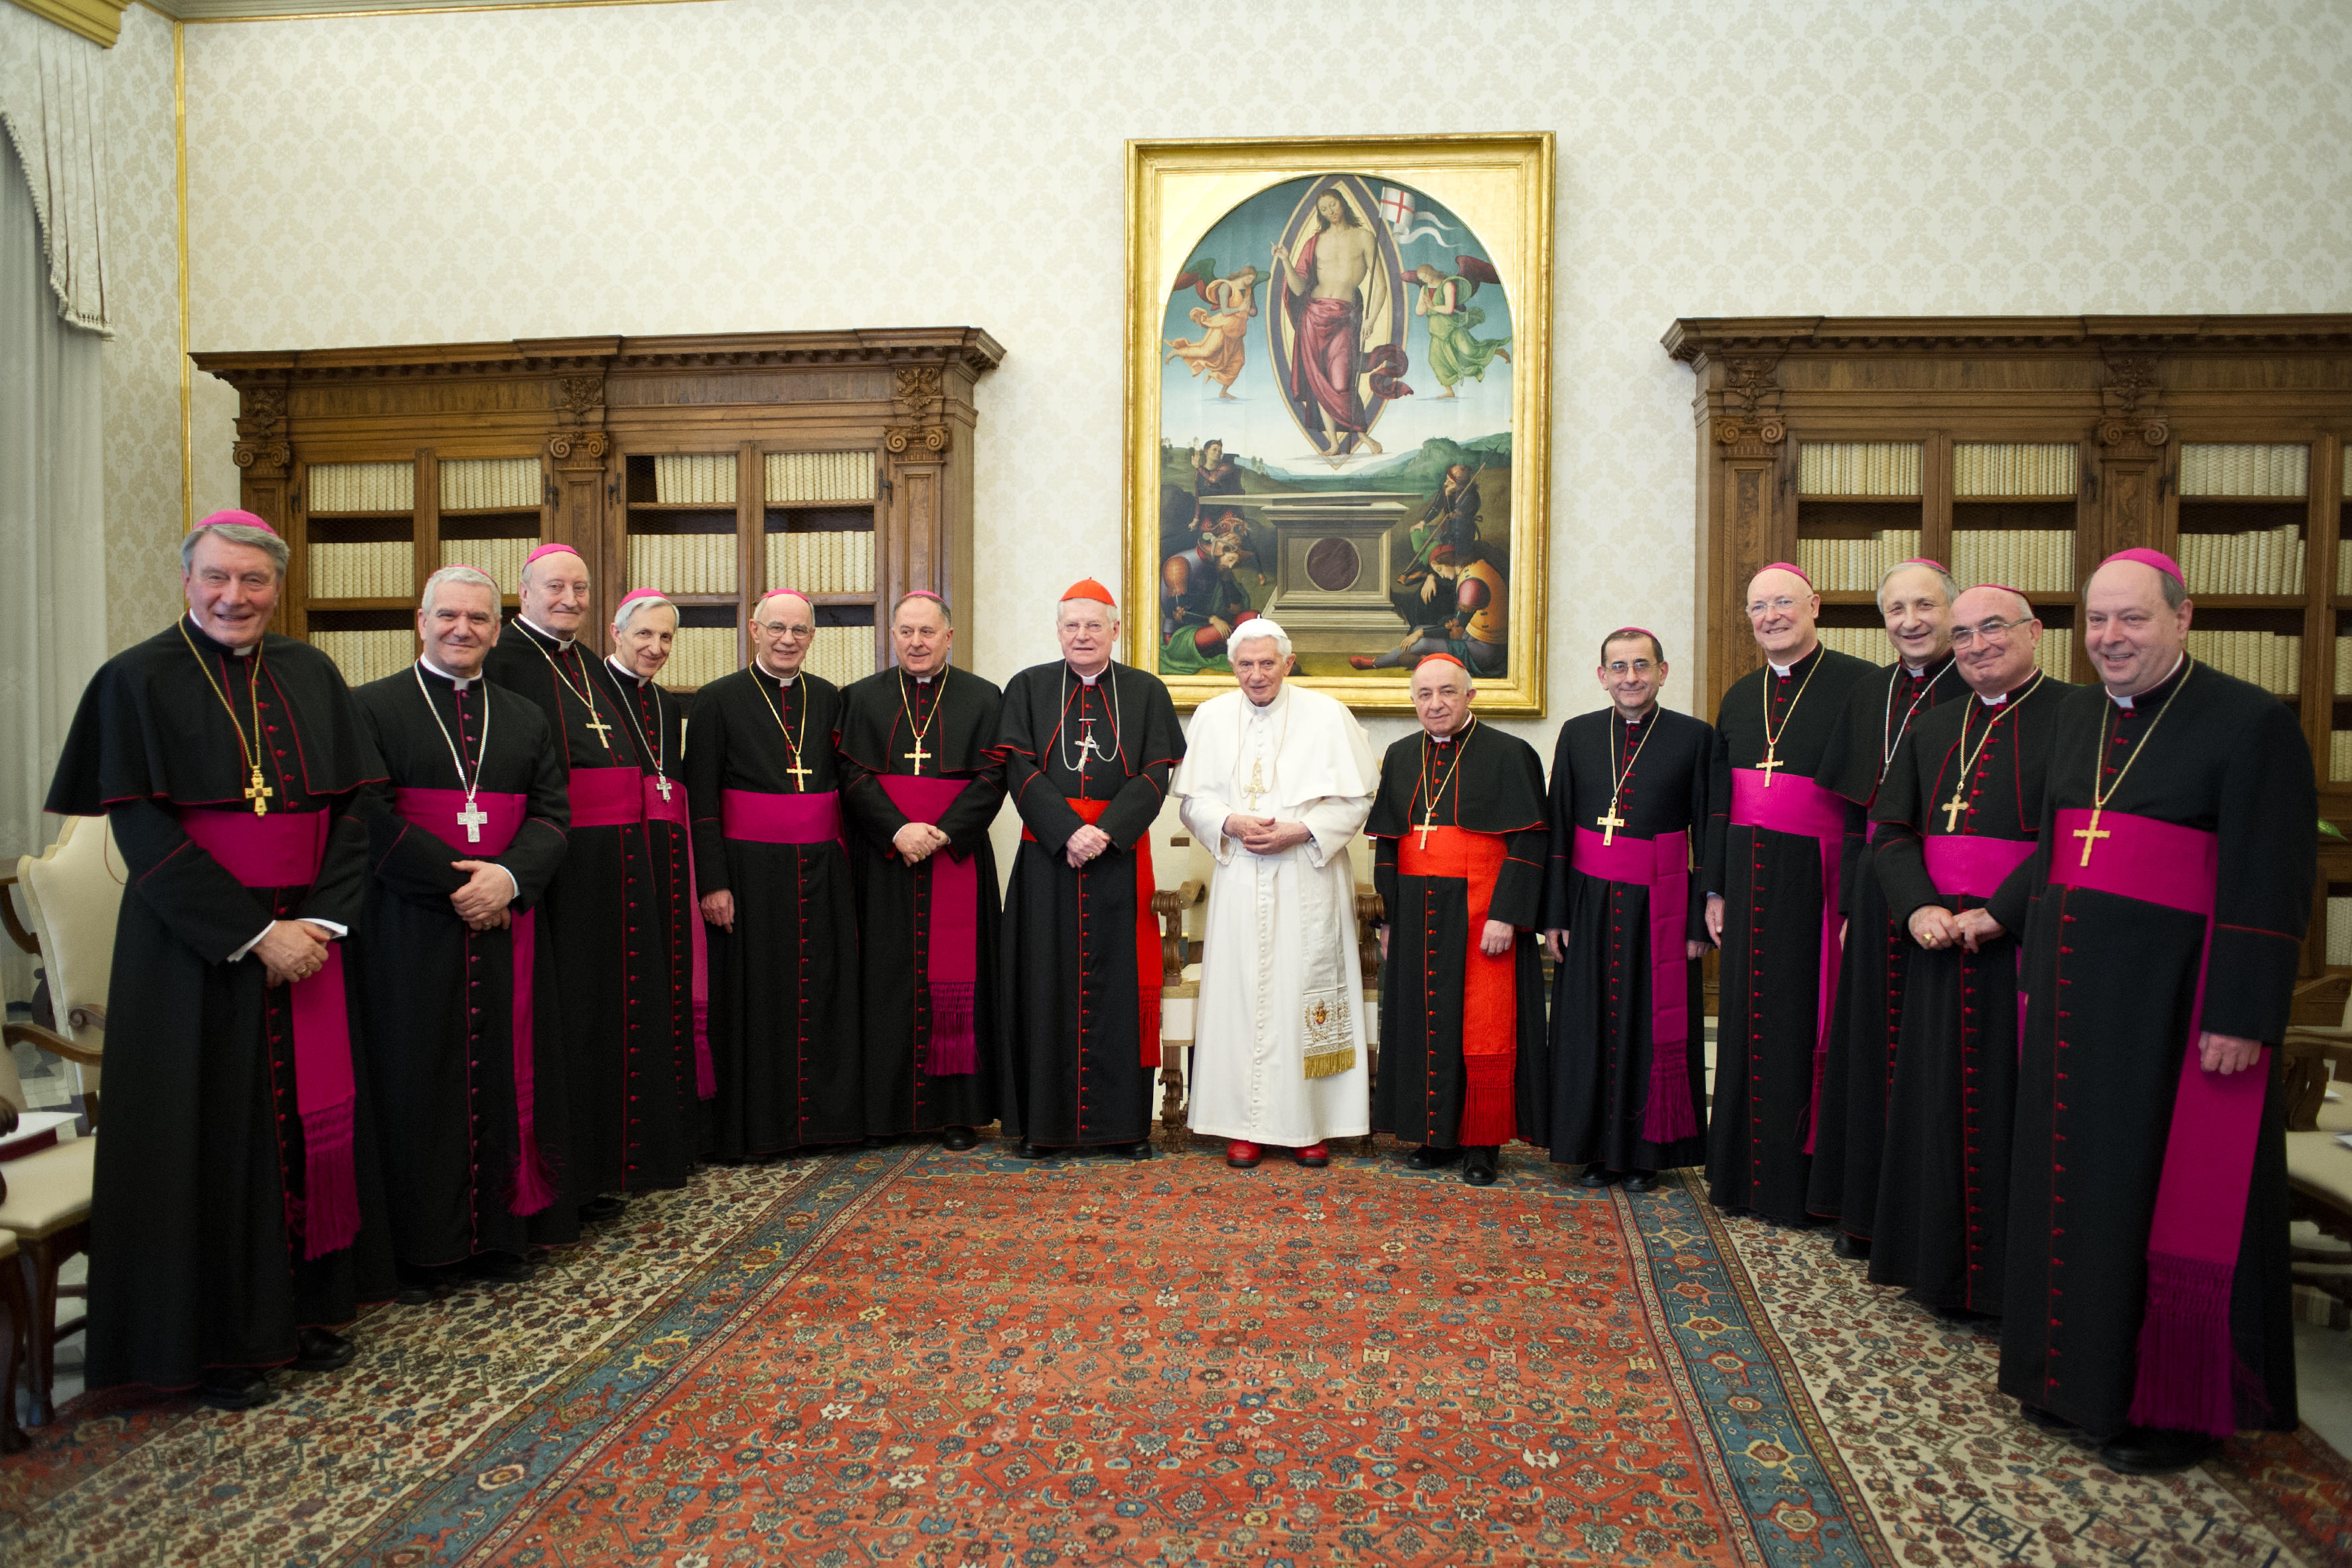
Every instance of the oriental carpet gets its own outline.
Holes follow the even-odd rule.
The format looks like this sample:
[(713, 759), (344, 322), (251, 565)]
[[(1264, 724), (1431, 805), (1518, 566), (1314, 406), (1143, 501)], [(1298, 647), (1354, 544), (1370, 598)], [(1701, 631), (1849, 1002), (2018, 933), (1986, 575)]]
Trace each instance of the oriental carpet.
[(989, 1143), (966, 1155), (918, 1145), (709, 1170), (549, 1260), (533, 1280), (371, 1315), (345, 1373), (289, 1377), (277, 1404), (240, 1415), (86, 1395), (0, 1469), (0, 1563), (102, 1563), (866, 1565), (1691, 1563), (1877, 1565), (1953, 1563), (2324, 1564), (2352, 1554), (2352, 1468), (2307, 1433), (2233, 1443), (2222, 1463), (2164, 1481), (2116, 1477), (2085, 1449), (2021, 1425), (1992, 1391), (1992, 1339), (1921, 1313), (1830, 1257), (1827, 1237), (1721, 1219), (1680, 1181), (1646, 1194), (1572, 1191), (1523, 1150), (1485, 1192), (1379, 1157), (1230, 1173), (1206, 1146), (1140, 1164), (1095, 1158), (1022, 1163)]

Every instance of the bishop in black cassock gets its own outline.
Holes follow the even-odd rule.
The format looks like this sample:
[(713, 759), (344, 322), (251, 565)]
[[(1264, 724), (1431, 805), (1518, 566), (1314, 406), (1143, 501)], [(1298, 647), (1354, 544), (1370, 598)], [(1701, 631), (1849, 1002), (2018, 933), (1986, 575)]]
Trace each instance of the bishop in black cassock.
[(1109, 659), (1119, 623), (1108, 589), (1088, 579), (1069, 589), (1056, 613), (1065, 659), (1022, 670), (1005, 687), (994, 750), (1024, 827), (1009, 891), (997, 1052), (1000, 1120), (1024, 1156), (1060, 1147), (1108, 1145), (1138, 1158), (1149, 1157), (1152, 1078), (1160, 1061), (1160, 947), (1150, 903), (1154, 882), (1148, 836), (1185, 746), (1167, 689), (1155, 676)]
[(944, 604), (927, 593), (908, 595), (892, 614), (898, 664), (845, 689), (839, 750), (857, 893), (866, 1132), (869, 1137), (938, 1131), (950, 1148), (970, 1148), (977, 1128), (995, 1120), (994, 1060), (979, 1044), (996, 1037), (1000, 894), (989, 830), (1003, 799), (1003, 765), (991, 750), (998, 728), (1002, 693), (993, 684), (947, 663), (954, 632)]
[(1749, 618), (1768, 665), (1735, 681), (1722, 700), (1717, 722), (1705, 878), (1710, 897), (1708, 921), (1722, 947), (1718, 1032), (1707, 1167), (1711, 1200), (1724, 1209), (1750, 1211), (1781, 1224), (1805, 1226), (1812, 1100), (1836, 985), (1839, 915), (1835, 886), (1855, 808), (1816, 781), (1849, 694), (1873, 667), (1820, 645), (1815, 628), (1819, 598), (1797, 569), (1780, 563), (1759, 574), (1748, 589)]
[[(1889, 910), (1868, 846), (1866, 819), (1846, 843), (1841, 867), (1841, 912), (1847, 918), (1837, 996), (1818, 1097), (1807, 1205), (1810, 1215), (1837, 1221), (1839, 1256), (1867, 1257), (1870, 1246), (1907, 960), (1913, 945), (1900, 918)], [(1920, 716), (1969, 695), (1948, 651), (1951, 607), (1958, 590), (1939, 563), (1906, 562), (1883, 579), (1877, 595), (1898, 658), (1855, 683), (1819, 778), (1832, 791), (1867, 812), (1905, 735)]]
[[(373, 1084), (385, 1127), (384, 1168), (394, 1248), (404, 1271), (403, 1300), (428, 1300), (441, 1271), (464, 1264), (490, 1278), (519, 1279), (529, 1247), (577, 1238), (576, 1200), (562, 1201), (568, 1116), (557, 966), (539, 940), (537, 904), (566, 852), (567, 795), (544, 716), (533, 703), (478, 678), (481, 660), (498, 632), (498, 589), (442, 573), (428, 584), (419, 628), (427, 652), (415, 667), (355, 690), (361, 720), (388, 777), (367, 793), (371, 868), (361, 938), (355, 943), (359, 984), (375, 1036)], [(452, 902), (488, 866), (510, 900), (494, 921), (477, 928)]]
[(2023, 870), (2040, 826), (2048, 748), (2065, 687), (2037, 670), (2033, 652), (2041, 629), (2022, 598), (2004, 588), (1967, 590), (1954, 606), (1964, 646), (1955, 661), (1970, 692), (1920, 717), (1896, 752), (1872, 809), (1876, 880), (1909, 952), (1878, 1185), (1869, 1275), (1874, 1283), (1910, 1289), (1923, 1303), (1946, 1313), (1998, 1314), (2003, 1288), (2017, 1052), (2017, 944), (2008, 935), (1974, 937), (1945, 916), (2004, 905), (2020, 930), (2031, 874)]
[(2210, 1456), (2218, 1437), (2249, 1426), (2289, 1431), (2296, 1425), (2282, 1102), (2274, 1048), (2285, 1030), (2315, 875), (2316, 805), (2310, 754), (2294, 710), (2273, 696), (2185, 657), (2189, 606), (2177, 565), (2154, 551), (2132, 550), (2103, 565), (2085, 589), (2085, 644), (2104, 689), (2077, 689), (2059, 705), (2033, 868), (2042, 889), (2026, 919), (2022, 980), (2029, 994), (2018, 1094), (2000, 1384), (2042, 1424), (2069, 1424), (2105, 1442), (2100, 1457), (2115, 1468), (2174, 1470)]
[[(1476, 1186), (1493, 1183), (1499, 1146), (1526, 1132), (1540, 1142), (1548, 1103), (1541, 955), (1532, 933), (1540, 918), (1548, 838), (1541, 761), (1524, 741), (1481, 724), (1468, 710), (1472, 687), (1468, 668), (1450, 654), (1434, 654), (1415, 666), (1412, 689), (1424, 728), (1389, 747), (1365, 830), (1375, 841), (1375, 887), (1385, 912), (1381, 988), (1381, 1047), (1372, 1098), (1370, 1126), (1417, 1144), (1409, 1163), (1423, 1170), (1465, 1157), (1464, 1180)], [(1501, 952), (1486, 951), (1490, 922), (1512, 928)]]
[(570, 822), (567, 856), (547, 888), (541, 909), (541, 938), (552, 947), (562, 990), (564, 1065), (571, 1094), (567, 1188), (591, 1220), (618, 1213), (621, 1194), (681, 1185), (694, 1163), (693, 1129), (685, 1110), (694, 1086), (680, 1081), (669, 942), (643, 807), (646, 763), (605, 663), (576, 637), (588, 601), (587, 568), (568, 546), (547, 544), (532, 553), (520, 582), (520, 612), (485, 660), (485, 678), (530, 700), (545, 715), (566, 776)]
[(839, 689), (800, 668), (814, 635), (814, 610), (796, 592), (769, 594), (754, 610), (752, 666), (707, 685), (698, 695), (688, 773), (703, 906), (709, 919), (710, 1038), (717, 1089), (709, 1111), (711, 1152), (730, 1161), (858, 1141), (864, 1131), (857, 984), (857, 931), (835, 747), (842, 707)]
[[(109, 999), (110, 1074), (92, 1204), (87, 1377), (89, 1386), (199, 1387), (209, 1404), (237, 1410), (270, 1398), (263, 1374), (271, 1366), (328, 1369), (349, 1362), (353, 1348), (331, 1330), (394, 1291), (361, 1013), (345, 981), (344, 945), (285, 931), (290, 921), (338, 937), (360, 921), (368, 836), (352, 806), (376, 769), (348, 691), (332, 661), (304, 644), (263, 631), (283, 580), (283, 547), (258, 516), (216, 512), (189, 536), (188, 616), (103, 664), (84, 692), (45, 805), (53, 813), (110, 818), (125, 874)], [(304, 986), (316, 988), (329, 1027), (296, 1027)], [(278, 984), (275, 965), (291, 949), (295, 982)]]
[(1623, 1176), (1633, 1190), (1647, 1190), (1659, 1170), (1701, 1163), (1706, 1152), (1703, 973), (1691, 944), (1706, 944), (1705, 891), (1692, 869), (1706, 825), (1714, 733), (1706, 721), (1665, 709), (1656, 700), (1668, 669), (1654, 635), (1637, 631), (1608, 639), (1600, 673), (1612, 706), (1567, 721), (1559, 733), (1549, 787), (1549, 845), (1542, 924), (1558, 942), (1549, 1034), (1550, 1092), (1541, 1129), (1554, 1163), (1587, 1164), (1580, 1184), (1598, 1187)]

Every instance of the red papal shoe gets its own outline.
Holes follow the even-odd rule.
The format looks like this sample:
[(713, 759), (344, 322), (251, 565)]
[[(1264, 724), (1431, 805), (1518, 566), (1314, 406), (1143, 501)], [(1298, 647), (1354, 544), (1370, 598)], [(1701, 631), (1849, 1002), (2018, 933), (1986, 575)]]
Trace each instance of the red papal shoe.
[(1327, 1143), (1319, 1141), (1314, 1144), (1296, 1149), (1297, 1163), (1303, 1167), (1317, 1168), (1328, 1167), (1330, 1161), (1330, 1152)]
[(1369, 670), (1377, 668), (1377, 661), (1373, 656), (1349, 656), (1349, 662), (1351, 668), (1359, 670)]
[(1254, 1168), (1261, 1162), (1263, 1151), (1258, 1144), (1235, 1139), (1228, 1142), (1226, 1152), (1226, 1162), (1229, 1167), (1239, 1169)]

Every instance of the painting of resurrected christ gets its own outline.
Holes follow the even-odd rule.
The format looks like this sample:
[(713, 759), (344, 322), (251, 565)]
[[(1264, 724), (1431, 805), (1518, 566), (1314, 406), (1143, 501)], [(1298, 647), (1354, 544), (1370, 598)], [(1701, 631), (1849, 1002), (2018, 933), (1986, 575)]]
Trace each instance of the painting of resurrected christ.
[(1549, 138), (1527, 135), (1381, 145), (1409, 166), (1294, 161), (1257, 177), (1252, 143), (1171, 144), (1168, 172), (1156, 171), (1157, 144), (1130, 144), (1149, 284), (1131, 299), (1137, 423), (1130, 561), (1137, 663), (1205, 694), (1229, 677), (1231, 639), (1254, 616), (1273, 616), (1289, 634), (1299, 675), (1372, 709), (1407, 709), (1412, 667), (1437, 651), (1463, 659), (1494, 704), (1540, 704), (1545, 337), (1540, 324), (1548, 275)]

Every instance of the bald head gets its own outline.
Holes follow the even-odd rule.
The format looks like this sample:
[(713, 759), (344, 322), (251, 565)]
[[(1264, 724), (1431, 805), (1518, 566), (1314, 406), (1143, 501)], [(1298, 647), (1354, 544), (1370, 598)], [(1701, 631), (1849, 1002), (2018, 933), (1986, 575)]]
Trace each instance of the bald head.
[(1994, 697), (2016, 690), (2033, 677), (2036, 648), (2043, 629), (2022, 595), (2004, 587), (1982, 586), (1963, 591), (1954, 604), (1952, 642), (1955, 662), (1967, 684), (1980, 696)]
[(1782, 567), (1769, 567), (1752, 577), (1747, 593), (1746, 610), (1757, 643), (1770, 661), (1785, 668), (1810, 654), (1819, 643), (1816, 627), (1820, 606), (1820, 597), (1801, 576)]
[(796, 676), (812, 645), (815, 629), (814, 606), (806, 597), (796, 592), (769, 593), (756, 606), (749, 633), (755, 663), (767, 673), (780, 679)]
[(533, 624), (563, 638), (576, 636), (588, 609), (591, 581), (583, 557), (567, 548), (546, 552), (524, 566), (518, 584), (519, 613)]

